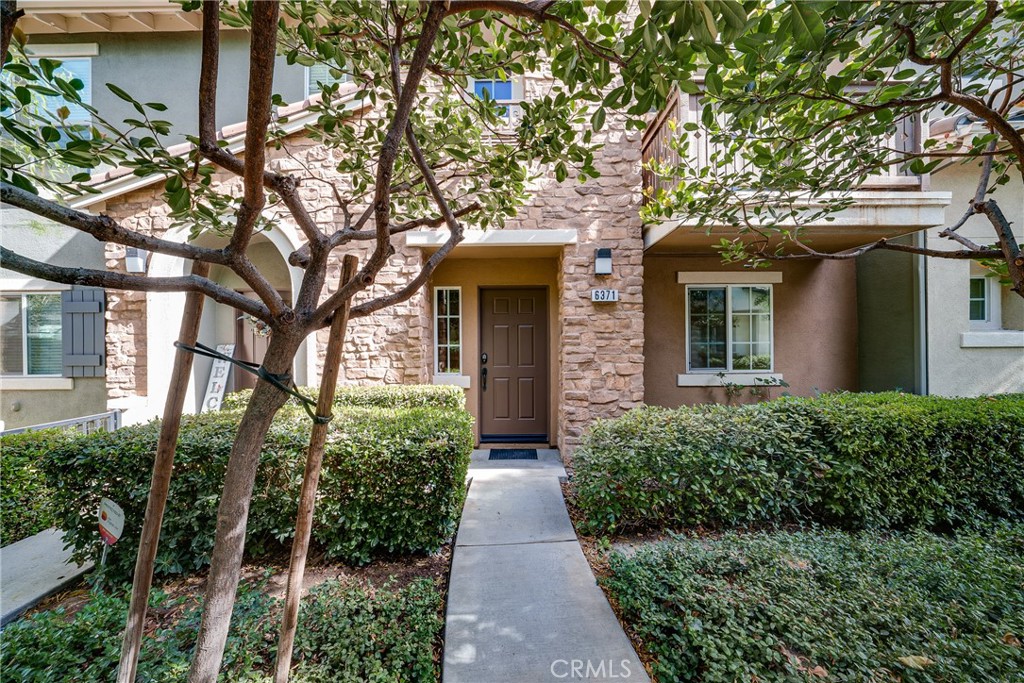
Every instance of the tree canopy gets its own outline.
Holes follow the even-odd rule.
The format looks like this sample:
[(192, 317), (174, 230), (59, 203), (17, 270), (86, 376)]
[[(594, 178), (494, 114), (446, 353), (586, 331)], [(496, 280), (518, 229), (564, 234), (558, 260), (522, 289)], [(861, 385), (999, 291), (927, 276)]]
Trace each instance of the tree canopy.
[[(704, 224), (716, 222), (737, 226), (737, 236), (720, 244), (726, 259), (763, 263), (780, 258), (852, 258), (876, 248), (892, 248), (932, 256), (985, 260), (1005, 274), (1017, 292), (1024, 296), (1024, 260), (1009, 223), (991, 193), (998, 186), (1024, 178), (1024, 3), (967, 0), (954, 2), (811, 2), (791, 4), (792, 12), (780, 12), (766, 4), (751, 10), (747, 29), (731, 44), (709, 50), (703, 86), (681, 80), (683, 93), (700, 93), (704, 103), (702, 123), (687, 122), (678, 128), (679, 163), (654, 164), (657, 174), (674, 180), (644, 207), (651, 221), (685, 213)], [(957, 164), (979, 165), (977, 193), (961, 218), (942, 232), (957, 248), (946, 252), (883, 241), (835, 254), (823, 254), (801, 240), (803, 226), (814, 220), (828, 220), (855, 201), (851, 194), (874, 174), (929, 174)], [(921, 122), (932, 123), (950, 116), (961, 116), (981, 129), (962, 137), (921, 139), (918, 146), (896, 145), (897, 134)], [(993, 226), (992, 241), (979, 245), (956, 232), (971, 216), (983, 214)], [(695, 135), (708, 135), (716, 147), (711, 162), (701, 168), (685, 150), (689, 140)]]

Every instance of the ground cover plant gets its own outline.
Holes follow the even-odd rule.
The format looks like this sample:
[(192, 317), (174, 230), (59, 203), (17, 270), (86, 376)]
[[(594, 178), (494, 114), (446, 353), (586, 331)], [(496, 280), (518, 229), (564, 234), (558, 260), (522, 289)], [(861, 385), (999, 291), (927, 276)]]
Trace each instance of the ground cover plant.
[[(341, 394), (328, 437), (312, 538), (329, 560), (364, 563), (375, 557), (429, 553), (437, 550), (454, 532), (465, 493), (465, 477), (473, 444), (471, 418), (462, 406), (462, 396), (446, 387), (408, 387), (400, 389), (346, 389)], [(86, 436), (45, 438), (27, 434), (4, 438), (0, 445), (4, 452), (3, 509), (15, 507), (26, 497), (24, 488), (8, 486), (7, 464), (29, 460), (32, 466), (13, 480), (47, 490), (47, 525), (65, 529), (80, 558), (97, 558), (99, 548), (94, 515), (101, 498), (110, 497), (126, 511), (124, 535), (108, 557), (106, 580), (117, 582), (131, 578), (149, 487), (149, 477), (159, 431), (159, 421)], [(209, 563), (221, 483), (238, 424), (239, 412), (230, 410), (183, 418), (155, 575), (165, 577), (193, 572)], [(277, 414), (261, 452), (246, 545), (251, 558), (279, 551), (292, 535), (311, 421), (302, 410), (292, 405)], [(16, 453), (14, 444), (27, 455), (8, 461), (8, 453)]]
[(898, 394), (839, 394), (809, 399), (785, 398), (748, 406), (699, 406), (671, 409), (648, 407), (633, 410), (618, 419), (595, 421), (573, 459), (572, 498), (582, 517), (582, 530), (601, 533), (707, 525), (720, 527), (751, 524), (816, 523), (851, 529), (924, 528), (943, 530), (974, 526), (998, 519), (1024, 521), (1024, 395), (955, 399)]
[(645, 547), (630, 556), (613, 552), (603, 584), (638, 643), (653, 657), (653, 672), (659, 681), (714, 683), (740, 681), (935, 681), (973, 683), (1019, 681), (1024, 664), (1024, 526), (1017, 524), (980, 532), (962, 532), (953, 539), (920, 531), (889, 536), (870, 532), (823, 532), (727, 533), (719, 537), (683, 537)]
[[(304, 602), (296, 644), (292, 681), (308, 683), (341, 682), (431, 682), (439, 680), (438, 651), (443, 621), (443, 596), (434, 580), (420, 577), (400, 586), (389, 582), (379, 586), (348, 581), (327, 580), (312, 589)], [(120, 634), (129, 605), (126, 591), (95, 592), (78, 611), (59, 608), (30, 616), (5, 628), (0, 645), (0, 665), (6, 679), (38, 683), (73, 681), (102, 683), (114, 679), (120, 651)], [(271, 681), (281, 601), (268, 596), (260, 583), (242, 583), (235, 608), (220, 680), (251, 683)], [(201, 610), (201, 599), (192, 594), (174, 596), (157, 590), (150, 600), (151, 632), (144, 640), (138, 675), (140, 680), (162, 683), (180, 682), (186, 674)]]

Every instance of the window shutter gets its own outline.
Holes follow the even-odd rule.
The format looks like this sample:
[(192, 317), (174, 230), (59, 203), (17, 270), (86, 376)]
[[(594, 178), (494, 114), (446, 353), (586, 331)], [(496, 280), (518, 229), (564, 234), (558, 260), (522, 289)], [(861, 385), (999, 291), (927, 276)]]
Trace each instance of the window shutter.
[(105, 290), (97, 288), (80, 288), (62, 291), (63, 376), (68, 377), (102, 377), (105, 372)]

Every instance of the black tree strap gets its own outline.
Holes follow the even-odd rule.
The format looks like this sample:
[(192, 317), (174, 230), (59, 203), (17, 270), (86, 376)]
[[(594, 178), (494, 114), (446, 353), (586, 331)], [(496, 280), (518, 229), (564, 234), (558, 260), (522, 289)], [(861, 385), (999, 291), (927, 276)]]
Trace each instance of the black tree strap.
[(214, 359), (226, 361), (268, 382), (283, 392), (297, 399), (312, 420), (319, 424), (325, 424), (331, 421), (332, 416), (321, 416), (316, 414), (315, 409), (318, 403), (298, 392), (290, 374), (277, 374), (269, 372), (261, 365), (238, 359), (228, 356), (199, 342), (193, 347), (175, 340), (174, 347), (193, 353)]

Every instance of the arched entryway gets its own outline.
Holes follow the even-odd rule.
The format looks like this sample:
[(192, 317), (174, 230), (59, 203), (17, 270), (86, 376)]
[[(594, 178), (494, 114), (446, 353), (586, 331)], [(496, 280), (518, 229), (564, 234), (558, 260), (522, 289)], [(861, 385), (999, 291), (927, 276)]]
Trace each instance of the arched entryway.
[[(129, 410), (125, 416), (129, 422), (142, 421), (161, 414), (171, 377), (174, 349), (185, 304), (184, 293), (147, 293), (146, 330), (147, 395), (132, 401), (121, 401)], [(288, 265), (287, 256), (301, 245), (293, 229), (286, 225), (254, 235), (248, 253), (255, 265), (290, 304), (302, 281), (303, 270)], [(241, 313), (229, 306), (208, 300), (204, 307), (199, 339), (204, 344), (215, 348), (218, 344), (233, 343), (239, 348), (236, 356), (259, 363), (265, 344), (248, 320), (240, 319)], [(198, 411), (209, 379), (213, 360), (196, 355), (184, 409), (189, 412)], [(312, 335), (299, 350), (292, 371), (296, 383), (301, 385), (316, 381), (316, 340)], [(152, 277), (168, 277), (186, 275), (190, 264), (182, 258), (153, 253), (147, 273)], [(256, 299), (249, 286), (230, 270), (221, 266), (213, 266), (210, 279)], [(218, 248), (226, 244), (226, 238), (205, 233), (190, 241), (201, 246)], [(232, 370), (228, 391), (251, 386), (251, 380)], [(170, 231), (164, 238), (183, 242), (188, 239), (187, 231)]]

